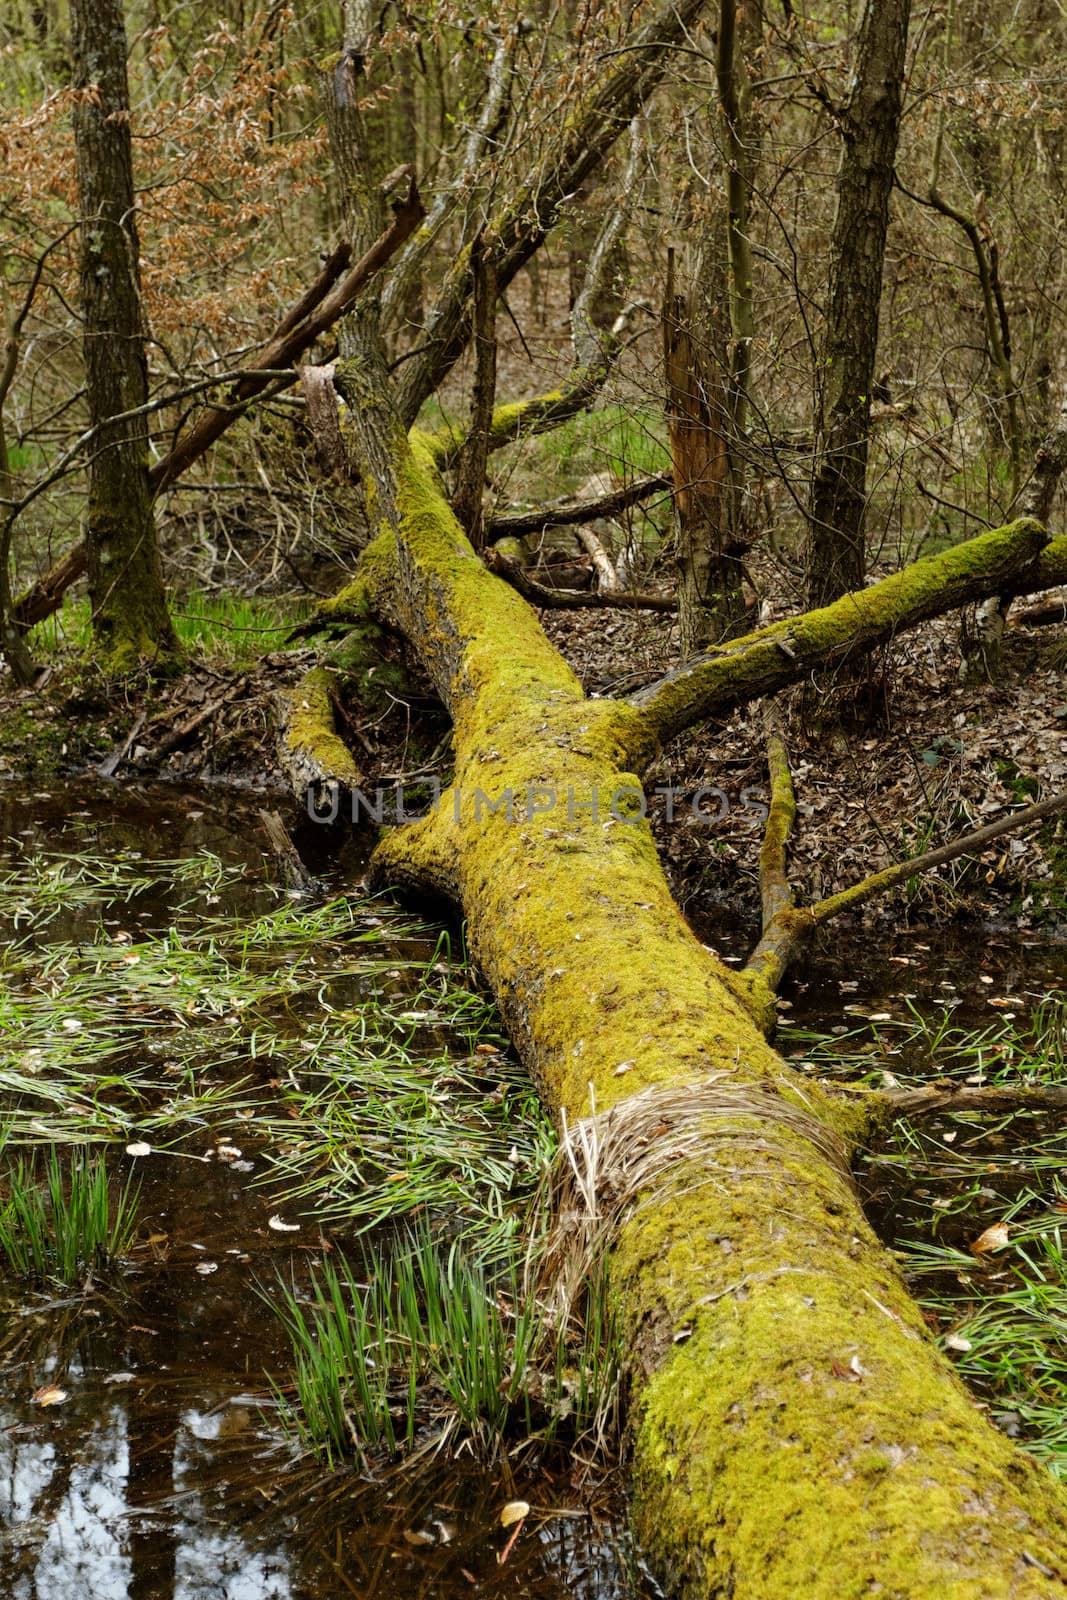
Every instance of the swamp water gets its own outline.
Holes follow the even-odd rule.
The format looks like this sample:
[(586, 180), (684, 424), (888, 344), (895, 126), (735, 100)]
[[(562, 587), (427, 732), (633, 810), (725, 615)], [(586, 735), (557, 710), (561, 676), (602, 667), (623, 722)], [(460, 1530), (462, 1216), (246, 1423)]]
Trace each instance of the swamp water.
[[(354, 1234), (397, 1212), (450, 1217), (454, 1234), (506, 1241), (513, 1206), (530, 1192), (552, 1143), (523, 1076), (505, 1054), (491, 1008), (466, 990), (446, 938), (379, 903), (328, 900), (360, 879), (361, 858), (311, 862), (323, 872), (323, 903), (289, 897), (275, 886), (255, 803), (232, 793), (82, 783), (35, 794), (0, 791), (0, 934), (10, 942), (0, 1009), (0, 1115), (13, 1129), (2, 1165), (57, 1138), (106, 1150), (115, 1182), (139, 1181), (137, 1239), (119, 1268), (69, 1287), (25, 1284), (0, 1271), (0, 1593), (16, 1600), (122, 1600), (322, 1600), (335, 1596), (579, 1596), (589, 1600), (645, 1600), (659, 1592), (627, 1541), (617, 1487), (558, 1452), (533, 1467), (448, 1463), (426, 1450), (407, 1471), (383, 1475), (316, 1464), (282, 1425), (294, 1355), (268, 1299), (305, 1294), (324, 1247), (351, 1253)], [(781, 1045), (801, 1069), (873, 1082), (954, 1073), (986, 1081), (1044, 1017), (1045, 1069), (1067, 1078), (1054, 1007), (1067, 975), (1067, 947), (953, 931), (883, 941), (836, 939), (810, 963), (793, 996)], [(864, 1174), (873, 1217), (890, 1245), (905, 1245), (935, 1291), (931, 1322), (944, 1339), (960, 1324), (951, 1297), (975, 1270), (1013, 1290), (1010, 1267), (966, 1255), (969, 1240), (1006, 1215), (1022, 1240), (1048, 1236), (1067, 1156), (1057, 1125), (1026, 1141), (1012, 1122), (940, 1118), (875, 1155)], [(1043, 1416), (1003, 1400), (988, 1361), (970, 1374), (1008, 1431), (1053, 1439), (1067, 1374), (1041, 1369)], [(513, 1499), (529, 1501), (531, 1512), (511, 1549), (499, 1513)], [(1052, 1261), (1049, 1312), (1067, 1321), (1067, 1278)], [(313, 829), (300, 845), (309, 857), (325, 842)], [(972, 1339), (966, 1361), (988, 1347)]]
[[(543, 1164), (549, 1131), (521, 1074), (507, 1059), (489, 1007), (465, 991), (440, 933), (369, 901), (344, 914), (277, 889), (255, 804), (235, 794), (85, 782), (34, 794), (0, 793), (0, 934), (9, 942), (0, 1010), (0, 1121), (11, 1120), (5, 1179), (21, 1153), (57, 1138), (106, 1148), (115, 1185), (139, 1183), (137, 1239), (119, 1269), (73, 1286), (27, 1285), (0, 1271), (0, 1595), (16, 1600), (320, 1600), (335, 1596), (579, 1595), (589, 1600), (636, 1600), (659, 1593), (628, 1545), (618, 1490), (556, 1457), (534, 1470), (423, 1458), (412, 1468), (380, 1479), (351, 1466), (331, 1472), (304, 1454), (278, 1415), (294, 1365), (288, 1336), (266, 1299), (307, 1292), (312, 1264), (375, 1222), (375, 1209), (449, 1211), (454, 1232), (507, 1237), (509, 1194), (520, 1199)], [(502, 1506), (519, 1498), (532, 1508), (503, 1566)], [(359, 876), (359, 858), (330, 866), (335, 889)], [(377, 1088), (387, 1109), (366, 1117)], [(296, 934), (310, 918), (317, 938)]]

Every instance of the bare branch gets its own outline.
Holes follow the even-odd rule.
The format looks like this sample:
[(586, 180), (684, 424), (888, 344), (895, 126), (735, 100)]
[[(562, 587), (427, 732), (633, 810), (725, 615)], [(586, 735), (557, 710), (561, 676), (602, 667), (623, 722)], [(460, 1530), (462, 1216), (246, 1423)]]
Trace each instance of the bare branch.
[(474, 321), (475, 369), (468, 431), (458, 458), (453, 508), (476, 551), (484, 549), (483, 505), (492, 420), (496, 389), (497, 348), (496, 329), (497, 277), (491, 254), (486, 250), (484, 237), (480, 233), (471, 248), (472, 271), (474, 275)]
[(896, 1111), (912, 1118), (951, 1112), (990, 1113), (997, 1114), (1020, 1111), (1040, 1111), (1055, 1114), (1067, 1113), (1067, 1085), (1005, 1084), (971, 1087), (943, 1081), (912, 1089), (895, 1089), (875, 1092)]
[[(1067, 791), (1004, 816), (993, 823), (938, 848), (871, 874), (843, 891), (805, 907), (794, 907), (792, 890), (785, 874), (785, 841), (789, 828), (782, 829), (792, 801), (792, 784), (787, 761), (783, 769), (784, 743), (771, 763), (772, 779), (772, 803), (760, 865), (764, 917), (762, 936), (741, 974), (765, 1012), (768, 996), (776, 993), (788, 968), (807, 945), (817, 929), (838, 915), (855, 909), (913, 877), (966, 855), (980, 854), (992, 841), (1067, 810)], [(774, 797), (777, 786), (777, 817)]]
[(533, 580), (520, 565), (507, 559), (496, 550), (488, 552), (486, 565), (531, 603), (544, 609), (620, 609), (677, 612), (677, 600), (673, 596), (615, 590), (610, 592), (561, 590), (552, 589)]
[[(243, 372), (225, 405), (206, 409), (188, 435), (149, 471), (149, 485), (158, 494), (199, 459), (253, 400), (263, 398), (270, 385), (287, 386), (297, 377), (291, 364), (350, 307), (370, 277), (377, 272), (417, 226), (423, 211), (412, 173), (403, 168), (408, 187), (396, 207), (393, 222), (355, 265), (337, 281), (350, 259), (350, 246), (341, 245), (330, 255), (313, 283), (286, 315), (260, 355), (258, 365)], [(23, 630), (51, 614), (61, 602), (65, 589), (85, 571), (85, 554), (83, 550), (69, 553), (20, 597), (11, 610), (14, 622)], [(95, 435), (92, 429), (74, 444), (52, 471), (43, 478), (10, 510), (9, 524), (59, 477)], [(139, 410), (159, 410), (185, 395), (227, 380), (217, 376), (191, 389), (167, 395)], [(385, 184), (393, 184), (398, 174), (392, 174)]]
[(479, 164), (498, 133), (507, 115), (512, 83), (510, 51), (506, 38), (498, 44), (489, 72), (487, 97), (479, 120), (468, 136), (461, 167), (456, 179), (436, 196), (418, 232), (409, 242), (397, 262), (382, 295), (383, 327), (396, 319), (445, 223), (454, 216), (456, 209), (477, 191)]
[[(569, 199), (600, 163), (620, 133), (661, 82), (673, 50), (684, 41), (686, 30), (703, 8), (704, 0), (668, 0), (628, 43), (612, 69), (599, 74), (592, 89), (566, 120), (558, 142), (518, 186), (502, 215), (493, 220), (499, 288), (502, 293), (544, 241)], [(472, 281), (468, 251), (463, 252), (450, 271), (426, 322), (426, 342), (420, 354), (406, 365), (399, 386), (399, 410), (406, 427), (413, 423), (421, 408), (461, 355), (471, 335)]]
[(580, 525), (600, 518), (613, 517), (630, 507), (672, 488), (672, 479), (663, 473), (637, 479), (627, 485), (590, 500), (576, 502), (571, 499), (549, 502), (529, 511), (500, 513), (488, 520), (486, 527), (487, 541), (491, 543), (506, 538), (519, 538), (530, 533), (539, 533), (549, 528)]
[(614, 566), (606, 550), (592, 529), (586, 526), (579, 526), (576, 531), (577, 539), (591, 559), (597, 580), (597, 591), (604, 594), (612, 594), (618, 592), (620, 588), (619, 579)]

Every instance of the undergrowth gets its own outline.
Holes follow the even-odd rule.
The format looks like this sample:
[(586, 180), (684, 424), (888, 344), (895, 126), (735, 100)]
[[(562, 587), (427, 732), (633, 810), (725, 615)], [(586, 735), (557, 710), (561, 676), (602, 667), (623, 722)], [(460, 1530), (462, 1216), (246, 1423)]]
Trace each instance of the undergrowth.
[[(87, 1274), (104, 1271), (113, 1266), (128, 1249), (136, 1229), (137, 1187), (131, 1179), (115, 1195), (103, 1159), (81, 1152), (66, 1164), (54, 1148), (41, 1164), (21, 1158), (6, 1174), (0, 1194), (0, 1256), (14, 1274), (41, 1282), (53, 1281), (72, 1286)], [(6, 1130), (0, 1137), (0, 1153), (6, 1142)]]
[[(896, 1249), (912, 1289), (940, 1343), (997, 1423), (1060, 1478), (1067, 1477), (1067, 1123), (1044, 1112), (953, 1113), (916, 1121), (898, 1120), (892, 1139), (870, 1158), (864, 1175), (868, 1204), (881, 1232)], [(949, 1010), (927, 1017), (909, 1005), (909, 1016), (864, 1023), (843, 1036), (829, 1037), (794, 1029), (783, 1030), (783, 1043), (803, 1051), (803, 1067), (824, 1077), (875, 1087), (918, 1086), (939, 1078), (975, 1087), (1067, 1084), (1067, 1002), (1051, 997), (1028, 1014), (1000, 1015), (983, 1027), (962, 1027)]]
[(601, 1274), (590, 1280), (582, 1319), (563, 1321), (530, 1283), (517, 1247), (491, 1266), (471, 1257), (457, 1241), (442, 1247), (424, 1227), (397, 1248), (367, 1252), (358, 1273), (347, 1260), (322, 1262), (307, 1293), (282, 1285), (280, 1297), (270, 1301), (286, 1326), (293, 1348), (295, 1394), (278, 1388), (284, 1419), (305, 1447), (332, 1465), (355, 1454), (363, 1464), (416, 1451), (466, 1450), (484, 1461), (549, 1444), (562, 1434), (600, 1452), (616, 1442), (620, 1397), (621, 1356), (614, 1301)]
[[(36, 855), (15, 862), (0, 878), (0, 922), (12, 935), (0, 957), (0, 1105), (17, 1144), (137, 1142), (178, 1154), (201, 1154), (224, 1128), (254, 1153), (263, 1180), (328, 1223), (360, 1231), (397, 1219), (438, 1212), (462, 1222), (488, 1254), (505, 1247), (554, 1147), (554, 1133), (525, 1074), (509, 1053), (492, 1004), (468, 987), (466, 964), (447, 939), (381, 902), (342, 896), (315, 903), (248, 885), (244, 875), (206, 854), (183, 863)], [(149, 932), (138, 919), (146, 914), (158, 924)]]
[[(258, 660), (265, 651), (282, 647), (293, 627), (308, 616), (310, 607), (306, 596), (244, 597), (234, 594), (193, 591), (172, 600), (170, 610), (179, 643), (186, 655), (221, 666), (250, 664)], [(36, 653), (46, 656), (87, 652), (92, 646), (91, 609), (88, 597), (68, 597), (61, 610), (37, 626), (33, 636)]]

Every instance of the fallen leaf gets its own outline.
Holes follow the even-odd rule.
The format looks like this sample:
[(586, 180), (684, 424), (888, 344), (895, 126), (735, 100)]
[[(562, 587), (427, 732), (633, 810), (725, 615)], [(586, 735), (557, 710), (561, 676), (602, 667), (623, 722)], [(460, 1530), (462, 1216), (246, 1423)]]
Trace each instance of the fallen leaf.
[(35, 1391), (31, 1398), (32, 1402), (44, 1407), (54, 1406), (64, 1403), (69, 1397), (68, 1391), (54, 1385), (45, 1385)]
[(530, 1504), (522, 1500), (516, 1500), (507, 1503), (501, 1510), (499, 1518), (499, 1524), (502, 1528), (506, 1528), (523, 1519), (530, 1513)]
[(1009, 1229), (1006, 1223), (1001, 1222), (992, 1225), (983, 1231), (976, 1239), (971, 1242), (969, 1247), (972, 1253), (979, 1255), (998, 1251), (1008, 1246), (1009, 1242)]

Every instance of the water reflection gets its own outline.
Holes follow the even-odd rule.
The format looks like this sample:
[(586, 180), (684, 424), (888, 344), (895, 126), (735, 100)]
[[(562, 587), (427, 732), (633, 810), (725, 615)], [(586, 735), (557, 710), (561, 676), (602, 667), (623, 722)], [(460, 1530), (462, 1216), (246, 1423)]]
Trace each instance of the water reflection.
[[(299, 1280), (319, 1244), (298, 1247), (266, 1226), (274, 1200), (255, 1184), (261, 1162), (248, 1174), (221, 1164), (160, 1157), (140, 1168), (142, 1229), (160, 1242), (128, 1271), (116, 1294), (27, 1294), (0, 1307), (0, 1596), (29, 1600), (317, 1600), (350, 1594), (399, 1600), (534, 1596), (541, 1600), (640, 1600), (658, 1592), (628, 1547), (619, 1502), (601, 1491), (591, 1513), (578, 1486), (542, 1471), (532, 1481), (432, 1464), (401, 1483), (371, 1485), (354, 1471), (329, 1474), (300, 1460), (273, 1421), (268, 1373), (286, 1374), (290, 1354), (279, 1324), (256, 1290), (283, 1276)], [(26, 794), (0, 788), (0, 862), (14, 863), (27, 853), (83, 854), (102, 861), (134, 852), (147, 861), (210, 851), (245, 875), (210, 911), (254, 915), (277, 903), (257, 813), (261, 799), (162, 785), (127, 788), (94, 779)], [(124, 921), (148, 932), (166, 928), (188, 889), (148, 888), (124, 911)], [(71, 903), (38, 932), (39, 941), (90, 941), (98, 931), (99, 910)], [(501, 1568), (500, 1505), (518, 1495), (536, 1505), (529, 1528)], [(65, 1402), (44, 1409), (32, 1397), (46, 1383), (66, 1390)], [(412, 1544), (412, 1533), (437, 1526), (451, 1529), (447, 1543)], [(383, 955), (399, 962), (406, 948), (382, 929)], [(343, 1003), (358, 1007), (365, 985), (354, 978)], [(358, 845), (334, 881), (360, 870)], [(255, 1158), (255, 1139), (247, 1128), (241, 1142)]]

